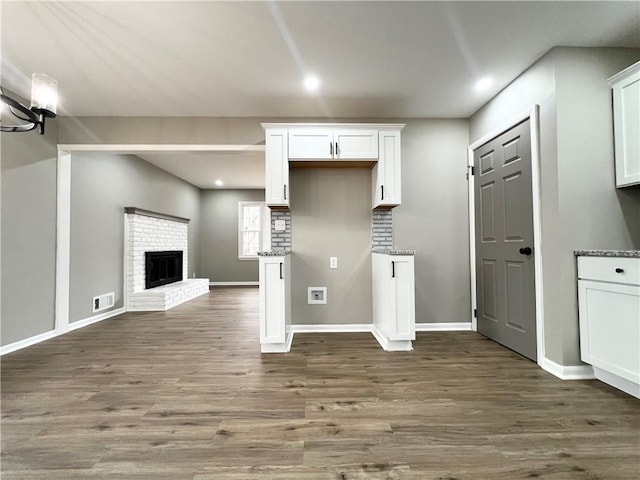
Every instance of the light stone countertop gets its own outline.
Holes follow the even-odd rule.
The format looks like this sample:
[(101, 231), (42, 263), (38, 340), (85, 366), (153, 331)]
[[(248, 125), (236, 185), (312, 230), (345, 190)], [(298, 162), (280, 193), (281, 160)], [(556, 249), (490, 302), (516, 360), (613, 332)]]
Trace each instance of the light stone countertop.
[(386, 249), (375, 249), (371, 251), (373, 252), (371, 253), (377, 253), (381, 254), (394, 255), (400, 256), (401, 255), (415, 255), (416, 251), (414, 250), (408, 250)]
[(282, 256), (287, 255), (292, 253), (291, 250), (270, 250), (272, 251), (267, 251), (257, 252), (258, 257), (259, 256)]
[(575, 250), (574, 253), (575, 256), (588, 256), (611, 257), (625, 257), (640, 258), (640, 250)]

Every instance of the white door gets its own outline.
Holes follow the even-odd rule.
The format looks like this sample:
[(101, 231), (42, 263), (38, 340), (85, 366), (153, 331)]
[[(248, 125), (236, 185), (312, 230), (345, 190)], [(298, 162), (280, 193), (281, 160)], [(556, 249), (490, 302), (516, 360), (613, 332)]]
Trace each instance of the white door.
[(372, 182), (374, 183), (373, 202), (374, 207), (385, 206), (393, 206), (400, 205), (401, 201), (401, 144), (399, 131), (379, 131), (379, 159), (372, 172)]
[(390, 290), (390, 320), (389, 340), (411, 340), (415, 339), (415, 323), (414, 274), (413, 259), (400, 256), (390, 256), (391, 273)]
[(281, 343), (285, 342), (285, 318), (286, 314), (285, 305), (285, 298), (284, 263), (282, 258), (278, 257), (272, 258), (266, 257), (260, 257), (260, 264), (259, 280), (260, 286), (260, 316), (261, 322), (260, 329), (261, 343)]

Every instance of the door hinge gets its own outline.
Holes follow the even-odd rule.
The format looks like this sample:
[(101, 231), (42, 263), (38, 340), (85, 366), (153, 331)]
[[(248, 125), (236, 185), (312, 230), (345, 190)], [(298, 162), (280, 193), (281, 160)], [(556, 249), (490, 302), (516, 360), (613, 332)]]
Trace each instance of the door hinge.
[(473, 314), (474, 318), (477, 318), (477, 309), (474, 309)]

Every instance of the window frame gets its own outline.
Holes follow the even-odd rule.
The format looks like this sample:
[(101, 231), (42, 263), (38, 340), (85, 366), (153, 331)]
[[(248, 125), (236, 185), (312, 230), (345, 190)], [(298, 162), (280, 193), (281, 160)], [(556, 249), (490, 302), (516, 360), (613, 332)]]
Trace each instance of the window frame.
[(242, 228), (244, 221), (244, 208), (248, 206), (254, 206), (259, 207), (259, 229), (257, 230), (259, 242), (258, 251), (260, 251), (263, 247), (263, 243), (265, 220), (265, 201), (239, 201), (238, 204), (237, 230), (238, 238), (238, 260), (243, 261), (254, 261), (259, 259), (258, 255), (243, 255), (243, 232), (246, 232)]

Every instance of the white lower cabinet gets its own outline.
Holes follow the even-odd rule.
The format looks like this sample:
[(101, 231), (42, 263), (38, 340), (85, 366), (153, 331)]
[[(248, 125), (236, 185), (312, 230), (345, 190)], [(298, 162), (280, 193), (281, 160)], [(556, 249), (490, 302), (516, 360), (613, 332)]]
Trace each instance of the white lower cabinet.
[(412, 342), (415, 338), (415, 296), (414, 273), (414, 255), (394, 255), (373, 252), (372, 256), (373, 304), (373, 333), (380, 344), (386, 351), (412, 351)]
[(292, 337), (291, 324), (291, 281), (290, 254), (279, 256), (259, 256), (259, 300), (260, 322), (260, 340), (262, 353), (281, 353), (290, 351)]
[(594, 366), (595, 377), (640, 399), (640, 258), (596, 257), (578, 257), (578, 288), (581, 360)]

